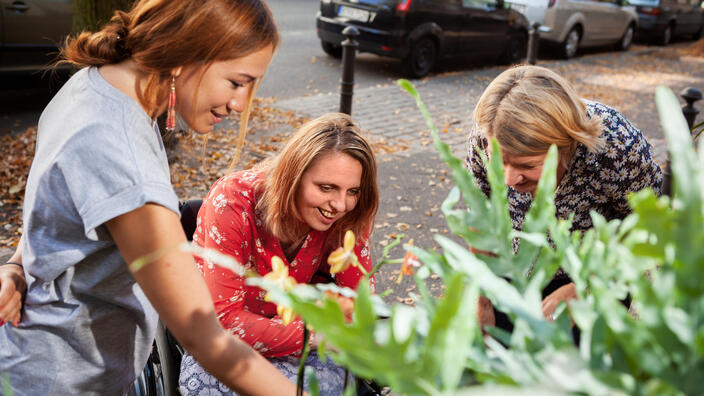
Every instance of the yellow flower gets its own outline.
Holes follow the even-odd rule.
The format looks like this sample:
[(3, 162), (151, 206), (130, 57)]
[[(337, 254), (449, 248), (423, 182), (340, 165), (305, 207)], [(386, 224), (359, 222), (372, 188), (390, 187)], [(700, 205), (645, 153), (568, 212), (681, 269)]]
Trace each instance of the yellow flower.
[(349, 268), (351, 265), (359, 268), (362, 273), (366, 274), (366, 270), (360, 265), (358, 259), (353, 250), (355, 245), (355, 235), (351, 230), (347, 230), (344, 237), (343, 247), (338, 248), (330, 254), (327, 260), (330, 267), (330, 273), (334, 274), (342, 272)]
[[(263, 276), (264, 278), (274, 283), (284, 290), (287, 291), (291, 290), (296, 284), (295, 278), (288, 276), (288, 268), (280, 257), (275, 256), (271, 259), (272, 271)], [(292, 308), (279, 305), (277, 305), (277, 313), (282, 319), (282, 323), (285, 325), (289, 324), (295, 318), (295, 313)], [(265, 301), (271, 301), (268, 291), (265, 297)]]

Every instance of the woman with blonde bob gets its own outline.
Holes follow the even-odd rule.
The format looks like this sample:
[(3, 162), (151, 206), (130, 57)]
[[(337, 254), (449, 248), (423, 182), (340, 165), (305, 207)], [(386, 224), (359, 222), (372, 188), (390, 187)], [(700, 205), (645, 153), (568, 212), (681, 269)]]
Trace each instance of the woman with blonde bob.
[[(320, 273), (330, 274), (327, 258), (334, 249), (342, 245), (344, 232), (351, 229), (358, 237), (354, 249), (361, 265), (368, 271), (372, 269), (369, 241), (373, 220), (378, 207), (377, 167), (373, 151), (355, 123), (345, 114), (327, 114), (304, 124), (294, 135), (278, 155), (264, 162), (254, 169), (233, 173), (217, 181), (205, 199), (199, 212), (193, 242), (203, 247), (216, 249), (241, 261), (250, 270), (265, 275), (273, 271), (272, 258), (280, 257), (289, 275), (298, 283), (316, 283)], [(299, 355), (302, 349), (303, 323), (299, 318), (287, 324), (285, 317), (279, 316), (275, 305), (266, 301), (262, 290), (245, 284), (244, 277), (197, 259), (198, 264), (209, 288), (221, 324), (271, 361), (285, 375), (295, 382)], [(199, 394), (209, 390), (228, 391), (188, 355), (182, 361), (180, 384), (183, 394)], [(341, 395), (345, 380), (344, 371), (329, 360), (323, 364), (313, 351), (305, 363), (315, 368), (323, 395)], [(355, 289), (363, 274), (358, 268), (352, 266), (333, 275), (335, 284)], [(313, 349), (321, 342), (314, 332), (310, 340)]]
[[(247, 110), (258, 83), (267, 68), (280, 38), (270, 11), (261, 0), (137, 0), (128, 12), (118, 12), (99, 32), (84, 32), (67, 40), (62, 51), (63, 60), (80, 68), (53, 98), (39, 119), (36, 152), (27, 181), (23, 212), (23, 237), (12, 261), (0, 267), (0, 320), (12, 320), (15, 326), (0, 326), (0, 368), (15, 395), (124, 395), (148, 360), (159, 316), (183, 346), (226, 386), (247, 394), (294, 394), (296, 387), (248, 345), (224, 330), (218, 321), (209, 293), (191, 255), (176, 248), (187, 240), (179, 222), (178, 200), (170, 181), (170, 172), (156, 117), (167, 113), (167, 129), (175, 128), (176, 114), (196, 133), (206, 134), (230, 112), (244, 112), (241, 132), (245, 130)], [(154, 252), (164, 253), (147, 265), (131, 271), (127, 264)], [(21, 321), (18, 315), (26, 279), (26, 293)]]
[[(509, 210), (516, 230), (521, 229), (542, 172), (543, 162), (549, 148), (553, 144), (558, 147), (557, 187), (555, 193), (556, 216), (564, 220), (574, 214), (572, 229), (584, 231), (592, 227), (590, 212), (594, 211), (602, 215), (608, 220), (625, 218), (631, 211), (627, 201), (627, 194), (649, 187), (659, 194), (662, 182), (662, 172), (653, 158), (651, 146), (643, 135), (619, 112), (605, 105), (580, 98), (567, 80), (547, 68), (535, 66), (520, 66), (504, 71), (490, 83), (478, 101), (474, 114), (474, 127), (469, 140), (468, 166), (478, 184), (487, 196), (491, 193), (479, 152), (490, 154), (489, 140), (495, 137), (501, 149), (504, 165), (505, 182), (508, 187)], [(575, 297), (574, 284), (561, 269), (543, 292), (543, 314), (550, 320), (559, 303)], [(479, 315), (487, 315), (483, 321), (493, 325), (493, 315), (485, 309)], [(506, 317), (496, 318), (498, 326), (506, 327)], [(490, 306), (484, 298), (479, 307)]]

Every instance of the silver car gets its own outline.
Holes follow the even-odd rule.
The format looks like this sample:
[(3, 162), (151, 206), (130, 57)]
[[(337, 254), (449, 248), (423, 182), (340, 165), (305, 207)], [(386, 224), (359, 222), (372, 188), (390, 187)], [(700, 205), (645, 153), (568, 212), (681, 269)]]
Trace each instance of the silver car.
[(558, 46), (562, 56), (568, 59), (574, 56), (579, 48), (584, 47), (599, 46), (615, 44), (620, 50), (627, 50), (631, 44), (638, 25), (638, 16), (633, 6), (626, 5), (623, 0), (508, 0), (512, 8), (524, 13), (531, 22), (541, 22), (540, 33), (540, 41)]
[(46, 67), (56, 56), (60, 45), (63, 41), (67, 34), (71, 33), (72, 25), (72, 0), (0, 0), (0, 73), (34, 71)]

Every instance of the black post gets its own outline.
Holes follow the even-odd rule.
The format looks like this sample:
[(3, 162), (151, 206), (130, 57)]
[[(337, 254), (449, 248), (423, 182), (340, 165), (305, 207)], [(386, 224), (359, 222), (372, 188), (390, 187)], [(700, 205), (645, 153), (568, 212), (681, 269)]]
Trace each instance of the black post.
[(351, 115), (354, 81), (354, 64), (356, 52), (359, 44), (354, 40), (359, 34), (358, 29), (353, 26), (347, 26), (342, 33), (347, 37), (341, 44), (343, 49), (342, 54), (342, 73), (340, 93), (340, 112)]
[(680, 92), (680, 96), (686, 101), (686, 105), (682, 106), (682, 111), (690, 129), (694, 126), (695, 121), (696, 117), (699, 112), (694, 106), (694, 103), (702, 99), (702, 93), (695, 88), (687, 87)]
[(529, 33), (528, 46), (528, 55), (527, 62), (531, 65), (535, 65), (537, 57), (539, 41), (539, 32), (540, 22), (534, 22)]

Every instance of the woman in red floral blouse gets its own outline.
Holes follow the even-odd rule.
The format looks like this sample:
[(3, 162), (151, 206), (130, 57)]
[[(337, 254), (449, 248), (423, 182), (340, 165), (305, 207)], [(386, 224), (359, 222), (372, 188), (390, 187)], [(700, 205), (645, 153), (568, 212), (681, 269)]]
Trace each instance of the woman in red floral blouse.
[[(354, 249), (360, 263), (369, 271), (372, 267), (369, 245), (369, 235), (378, 204), (378, 195), (376, 162), (371, 147), (349, 116), (342, 114), (328, 114), (309, 122), (299, 129), (279, 155), (264, 162), (255, 169), (233, 173), (218, 180), (208, 194), (199, 213), (193, 241), (203, 247), (216, 249), (237, 259), (248, 269), (263, 275), (271, 272), (271, 258), (280, 257), (297, 283), (313, 283), (315, 274), (320, 272), (329, 273), (327, 257), (336, 248), (342, 245), (344, 231), (351, 230), (360, 237)], [(197, 259), (200, 269), (209, 287), (219, 319), (225, 328), (252, 346), (291, 379), (295, 378), (298, 363), (294, 356), (300, 354), (302, 346), (303, 324), (299, 318), (285, 326), (276, 314), (276, 305), (264, 300), (265, 291), (245, 284), (244, 278), (228, 270)], [(181, 374), (181, 389), (184, 394), (196, 394), (204, 390), (228, 391), (187, 355), (183, 360)], [(312, 352), (307, 363), (316, 369), (322, 394), (341, 394), (345, 372), (329, 361), (323, 365)], [(360, 270), (352, 266), (333, 276), (337, 285), (355, 288), (362, 277)], [(320, 341), (314, 333), (310, 343), (314, 349)]]

